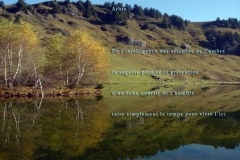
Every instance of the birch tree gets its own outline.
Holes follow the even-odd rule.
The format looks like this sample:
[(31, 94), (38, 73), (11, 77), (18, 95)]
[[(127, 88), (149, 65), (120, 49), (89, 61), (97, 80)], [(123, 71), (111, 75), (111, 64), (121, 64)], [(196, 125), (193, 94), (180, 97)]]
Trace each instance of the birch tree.
[(4, 73), (5, 85), (9, 87), (10, 87), (14, 84), (13, 83), (17, 78), (19, 75), (19, 80), (21, 83), (22, 63), (22, 58), (28, 54), (30, 55), (30, 54), (37, 45), (37, 36), (35, 32), (33, 30), (30, 24), (24, 23), (16, 24), (18, 23), (13, 23), (13, 22), (6, 19), (0, 19), (0, 51), (4, 64)]
[(48, 62), (53, 63), (59, 66), (59, 74), (67, 86), (77, 86), (81, 81), (84, 75), (91, 75), (92, 79), (96, 82), (98, 82), (102, 80), (106, 77), (108, 61), (108, 57), (106, 52), (104, 48), (98, 41), (94, 40), (86, 33), (80, 31), (76, 31), (67, 37), (55, 36), (49, 46), (49, 50), (52, 51), (48, 53), (47, 58)]

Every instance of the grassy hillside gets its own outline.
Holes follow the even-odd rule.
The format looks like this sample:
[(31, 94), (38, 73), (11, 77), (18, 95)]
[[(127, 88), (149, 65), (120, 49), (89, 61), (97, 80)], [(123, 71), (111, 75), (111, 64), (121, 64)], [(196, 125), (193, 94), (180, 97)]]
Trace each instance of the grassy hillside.
[[(186, 81), (192, 83), (195, 81), (200, 82), (204, 81), (215, 82), (217, 81), (240, 82), (240, 57), (233, 55), (209, 54), (163, 54), (159, 53), (155, 54), (112, 54), (111, 51), (112, 48), (120, 49), (124, 48), (129, 49), (163, 49), (167, 50), (176, 49), (182, 49), (183, 46), (187, 44), (189, 49), (193, 50), (200, 49), (204, 49), (203, 44), (209, 43), (205, 34), (205, 32), (215, 28), (215, 30), (224, 32), (228, 31), (240, 33), (239, 29), (212, 27), (213, 26), (205, 27), (204, 23), (190, 23), (185, 30), (180, 30), (174, 26), (170, 29), (166, 29), (162, 28), (157, 25), (163, 19), (155, 19), (148, 17), (141, 18), (137, 17), (128, 20), (128, 25), (120, 25), (102, 22), (98, 16), (94, 16), (86, 19), (80, 11), (78, 15), (71, 16), (68, 14), (51, 14), (51, 7), (47, 6), (45, 2), (37, 5), (33, 5), (35, 12), (14, 12), (0, 11), (0, 16), (16, 19), (16, 17), (32, 24), (36, 32), (38, 33), (40, 41), (39, 53), (41, 53), (38, 60), (38, 65), (43, 66), (45, 62), (44, 54), (46, 51), (46, 46), (51, 38), (57, 34), (69, 35), (73, 30), (81, 30), (89, 33), (96, 39), (102, 42), (109, 54), (110, 59), (109, 72), (110, 76), (106, 83), (132, 82), (133, 83), (156, 83), (156, 80), (152, 79), (149, 75), (130, 75), (126, 76), (117, 74), (118, 75), (112, 75), (111, 70), (120, 71), (132, 71), (153, 70), (195, 70), (199, 71), (199, 75), (175, 75), (171, 76), (167, 75), (156, 75), (164, 79), (169, 79), (175, 82), (179, 82)], [(99, 6), (94, 6), (94, 8), (96, 15), (106, 15), (107, 9)], [(128, 43), (129, 39), (142, 42), (146, 42), (147, 46), (134, 46)], [(149, 29), (141, 29), (141, 24), (149, 24)], [(64, 4), (62, 7), (68, 9)]]

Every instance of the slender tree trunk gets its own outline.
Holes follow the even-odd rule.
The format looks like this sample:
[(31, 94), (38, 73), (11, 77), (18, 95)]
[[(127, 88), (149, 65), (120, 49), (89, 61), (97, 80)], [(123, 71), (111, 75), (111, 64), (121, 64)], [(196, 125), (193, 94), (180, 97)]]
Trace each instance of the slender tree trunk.
[(6, 114), (7, 102), (5, 102), (5, 105), (3, 115), (3, 120), (2, 133), (4, 133), (4, 130), (6, 118)]
[(66, 84), (68, 87), (69, 83), (68, 71), (69, 73), (68, 68), (66, 72), (67, 73), (66, 77), (67, 75), (66, 80)]
[(29, 57), (32, 63), (33, 63), (34, 77), (35, 89), (38, 85), (37, 72), (36, 65), (31, 56), (30, 54)]
[[(78, 85), (82, 77), (85, 70), (85, 66), (86, 62), (82, 60), (81, 61), (81, 57), (79, 54), (78, 59), (77, 65), (78, 69), (78, 75), (76, 80), (75, 85)], [(82, 67), (81, 65), (82, 63)]]
[(4, 63), (4, 72), (5, 82), (6, 87), (7, 85), (7, 54), (5, 52)]
[[(7, 51), (5, 59), (6, 60), (5, 67), (5, 79), (6, 83), (5, 81), (7, 87), (10, 88), (11, 88), (13, 84), (12, 85), (11, 73), (12, 57), (12, 46), (10, 46), (9, 42), (7, 46)], [(8, 76), (7, 73), (7, 66), (8, 68)], [(8, 57), (8, 61), (7, 59)]]
[[(44, 95), (44, 94), (41, 80), (42, 79), (38, 78), (38, 82), (41, 90), (41, 95), (43, 96), (41, 96), (43, 99)], [(41, 100), (41, 102), (42, 102), (42, 101)]]
[(66, 116), (67, 114), (68, 102), (66, 102), (65, 104), (66, 112)]
[(75, 85), (78, 85), (82, 77), (85, 70), (85, 62), (82, 67), (79, 65), (78, 66), (78, 75)]
[(63, 77), (62, 65), (60, 64), (59, 66), (61, 79), (64, 86), (66, 84)]
[[(23, 49), (22, 48), (22, 44), (21, 46), (18, 53), (18, 65), (15, 73), (13, 77), (12, 82), (14, 81), (19, 71), (20, 70), (21, 70), (21, 62)], [(20, 71), (20, 72), (21, 72), (22, 71)]]
[[(19, 120), (16, 116), (11, 107), (12, 115), (13, 115), (16, 127), (16, 138), (18, 149), (19, 147), (19, 143), (20, 131), (19, 124)], [(12, 104), (11, 105), (12, 107)], [(19, 113), (18, 112), (18, 114), (19, 114)]]
[(1, 59), (0, 66), (0, 74), (2, 71), (3, 59), (2, 53), (0, 53), (0, 61)]

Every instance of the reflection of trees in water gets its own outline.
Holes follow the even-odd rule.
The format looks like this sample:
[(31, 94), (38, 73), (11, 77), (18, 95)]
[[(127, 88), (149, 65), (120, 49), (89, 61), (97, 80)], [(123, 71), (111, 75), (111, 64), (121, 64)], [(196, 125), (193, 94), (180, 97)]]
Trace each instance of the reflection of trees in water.
[[(0, 112), (0, 119), (2, 119), (2, 134), (0, 134), (0, 143), (2, 147), (0, 149), (0, 159), (14, 159), (18, 158), (22, 159), (37, 158), (58, 158), (76, 156), (83, 153), (88, 148), (96, 146), (97, 142), (102, 141), (102, 134), (105, 129), (107, 124), (106, 117), (107, 117), (106, 110), (106, 106), (100, 102), (91, 99), (69, 100), (53, 100), (44, 101), (40, 100), (36, 100), (29, 102), (22, 102), (18, 103), (5, 101), (7, 102), (0, 103), (3, 112)], [(47, 157), (48, 153), (53, 154), (49, 157)]]
[[(161, 118), (145, 118), (145, 122), (143, 125), (139, 125), (140, 121), (136, 118), (128, 120), (115, 119), (115, 122), (113, 122), (113, 128), (106, 133), (109, 138), (103, 141), (98, 149), (93, 151), (89, 150), (86, 152), (85, 157), (80, 157), (83, 159), (128, 159), (126, 158), (132, 159), (136, 158), (143, 157), (149, 158), (155, 155), (159, 152), (164, 152), (167, 150), (176, 150), (182, 146), (193, 143), (196, 144), (211, 145), (216, 148), (220, 147), (224, 147), (227, 149), (234, 149), (239, 146), (240, 138), (240, 118), (220, 118), (206, 117), (202, 118), (196, 117), (190, 117), (191, 120), (186, 123), (185, 124), (183, 116), (180, 121), (176, 121), (174, 117), (163, 117)], [(239, 111), (235, 113), (227, 113), (233, 117), (238, 114), (239, 116)]]
[[(63, 114), (59, 117), (52, 114), (57, 112), (57, 108), (52, 108), (48, 111), (45, 122), (47, 124), (43, 126), (42, 130), (43, 130), (42, 140), (39, 145), (43, 147), (38, 150), (36, 155), (40, 155), (50, 151), (56, 159), (59, 154), (64, 157), (73, 157), (84, 153), (85, 150), (91, 147), (95, 147), (97, 143), (102, 140), (102, 134), (105, 129), (107, 124), (106, 117), (107, 115), (105, 111), (106, 109), (103, 103), (97, 103), (93, 100), (70, 100), (65, 104), (65, 108), (67, 108), (67, 114)], [(44, 156), (45, 159), (50, 157)]]
[[(34, 124), (35, 119), (37, 116), (37, 108), (35, 111), (35, 107), (38, 107), (40, 110), (41, 103), (35, 102), (35, 104), (29, 103), (17, 103), (13, 101), (6, 101), (2, 103), (0, 103), (0, 108), (3, 108), (3, 111), (0, 116), (2, 120), (2, 134), (0, 134), (1, 139), (0, 140), (0, 144), (2, 144), (0, 151), (0, 159), (17, 159), (13, 157), (24, 158), (26, 158), (25, 155), (30, 155), (33, 153), (34, 149), (33, 139), (35, 133), (30, 133), (30, 131)], [(31, 119), (32, 123), (31, 125), (28, 125), (28, 120)], [(33, 109), (33, 113), (29, 114), (29, 110), (30, 110)]]

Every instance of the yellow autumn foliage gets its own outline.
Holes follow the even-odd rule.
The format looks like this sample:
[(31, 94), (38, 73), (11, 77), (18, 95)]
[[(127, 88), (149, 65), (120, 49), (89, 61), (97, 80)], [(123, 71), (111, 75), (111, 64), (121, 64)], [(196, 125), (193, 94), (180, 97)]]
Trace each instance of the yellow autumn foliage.
[(105, 79), (107, 74), (108, 60), (107, 52), (100, 42), (92, 39), (90, 35), (84, 32), (78, 31), (74, 31), (70, 36), (64, 37), (60, 35), (55, 36), (50, 43), (48, 47), (49, 51), (46, 56), (48, 61), (51, 63), (55, 63), (54, 66), (61, 66), (57, 69), (62, 70), (58, 73), (62, 72), (62, 79), (65, 79), (65, 84), (72, 86), (76, 86), (83, 78), (86, 74), (91, 79), (85, 79), (85, 81), (89, 81), (99, 83)]

